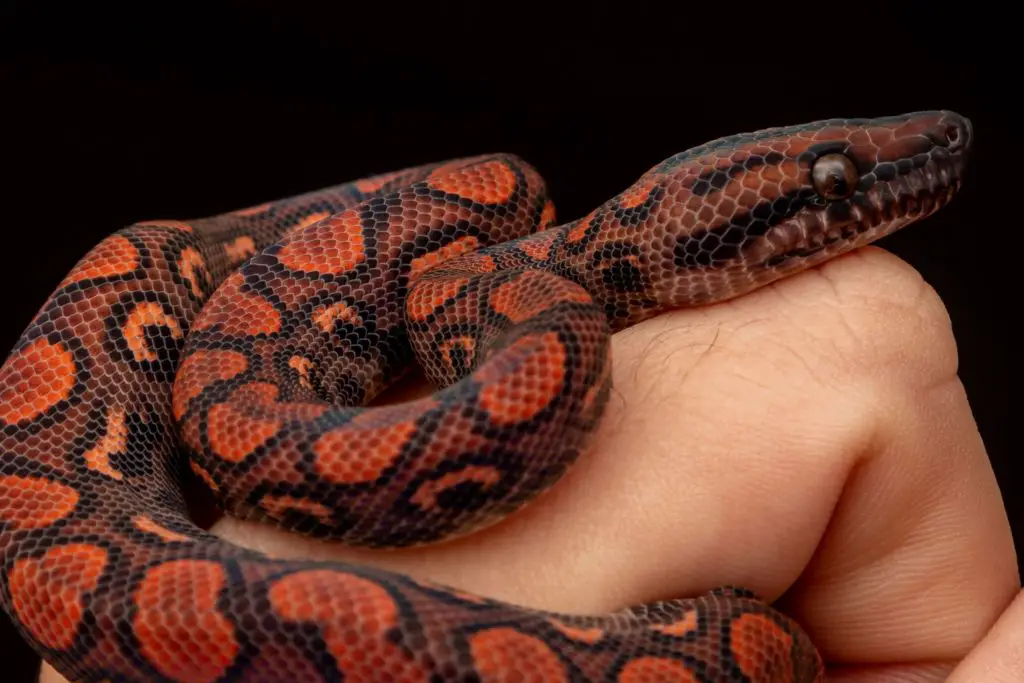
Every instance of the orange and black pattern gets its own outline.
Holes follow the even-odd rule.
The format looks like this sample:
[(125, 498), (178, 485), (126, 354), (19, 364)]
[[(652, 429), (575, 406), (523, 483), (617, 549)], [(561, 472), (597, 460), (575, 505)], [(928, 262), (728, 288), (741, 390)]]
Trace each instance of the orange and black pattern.
[[(969, 121), (938, 110), (878, 119), (832, 120), (723, 138), (672, 157), (586, 216), (559, 227), (541, 176), (516, 156), (492, 155), (427, 165), (202, 220), (141, 222), (111, 235), (86, 255), (46, 301), (0, 370), (0, 602), (27, 641), (62, 674), (76, 682), (556, 682), (575, 681), (805, 683), (823, 680), (821, 659), (801, 627), (741, 589), (722, 588), (702, 597), (640, 606), (605, 616), (585, 617), (534, 611), (360, 565), (276, 560), (223, 542), (190, 522), (181, 490), (186, 475), (206, 484), (229, 513), (356, 545), (392, 548), (439, 541), (494, 523), (554, 484), (588, 444), (610, 391), (609, 334), (667, 309), (726, 300), (865, 244), (938, 210), (956, 192), (972, 134)], [(439, 389), (429, 396), (394, 405), (367, 407), (367, 403), (417, 362)]]

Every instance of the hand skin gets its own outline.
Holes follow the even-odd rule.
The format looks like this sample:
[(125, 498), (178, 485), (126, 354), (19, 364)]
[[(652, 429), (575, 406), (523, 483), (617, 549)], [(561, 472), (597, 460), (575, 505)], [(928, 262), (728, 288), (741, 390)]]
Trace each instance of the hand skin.
[[(213, 529), (222, 537), (278, 555), (363, 561), (526, 606), (598, 614), (657, 599), (695, 596), (723, 583), (746, 586), (798, 619), (829, 663), (828, 681), (838, 683), (1000, 683), (1024, 680), (1024, 602), (1009, 525), (989, 462), (958, 376), (955, 344), (946, 312), (933, 290), (905, 262), (871, 246), (728, 303), (664, 314), (614, 336), (614, 389), (604, 422), (590, 449), (550, 492), (497, 526), (447, 544), (390, 553), (358, 551), (310, 541), (261, 526), (223, 519)], [(424, 393), (424, 387), (408, 387), (406, 395)], [(63, 681), (47, 671), (41, 681)]]

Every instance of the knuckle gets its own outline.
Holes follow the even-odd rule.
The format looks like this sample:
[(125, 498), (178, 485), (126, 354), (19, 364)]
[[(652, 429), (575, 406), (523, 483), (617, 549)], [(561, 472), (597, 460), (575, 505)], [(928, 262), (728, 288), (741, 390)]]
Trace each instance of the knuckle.
[(832, 292), (832, 308), (843, 331), (835, 333), (835, 346), (839, 353), (833, 360), (844, 370), (864, 376), (884, 379), (888, 383), (904, 384), (908, 388), (949, 378), (957, 372), (957, 352), (950, 317), (937, 291), (912, 267), (895, 256), (879, 249), (868, 249), (852, 258), (821, 270), (822, 277), (828, 279)]

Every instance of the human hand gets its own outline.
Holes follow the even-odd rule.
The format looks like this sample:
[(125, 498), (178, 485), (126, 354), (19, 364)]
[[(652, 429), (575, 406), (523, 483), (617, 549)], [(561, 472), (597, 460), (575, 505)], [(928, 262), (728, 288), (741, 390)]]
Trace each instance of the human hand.
[[(829, 682), (1024, 681), (1024, 656), (1014, 631), (1024, 631), (1024, 600), (1018, 599), (987, 638), (982, 639), (1021, 589), (1012, 539), (998, 489), (956, 370), (956, 348), (942, 303), (914, 270), (888, 253), (869, 247), (726, 304), (665, 314), (615, 335), (613, 343), (614, 389), (602, 427), (574, 469), (547, 494), (497, 526), (447, 544), (392, 552), (369, 552), (313, 542), (262, 526), (224, 518), (213, 530), (226, 539), (278, 555), (364, 562), (530, 607), (598, 614), (657, 599), (695, 596), (723, 583), (746, 586), (798, 619), (829, 663)], [(63, 681), (47, 670), (41, 681)], [(424, 387), (405, 386), (407, 393), (423, 393)]]

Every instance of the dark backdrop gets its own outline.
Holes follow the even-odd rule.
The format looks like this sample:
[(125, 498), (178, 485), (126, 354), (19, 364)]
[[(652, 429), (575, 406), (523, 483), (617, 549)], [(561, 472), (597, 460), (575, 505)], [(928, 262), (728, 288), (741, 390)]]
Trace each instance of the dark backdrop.
[[(961, 195), (937, 216), (880, 243), (917, 267), (947, 304), (961, 349), (961, 375), (1000, 479), (1019, 540), (1024, 529), (1024, 504), (1011, 493), (1013, 457), (1021, 442), (1009, 435), (1016, 356), (1010, 328), (1009, 295), (1021, 265), (1006, 241), (1017, 231), (1021, 149), (1010, 113), (1013, 75), (984, 45), (998, 43), (999, 18), (986, 15), (987, 27), (964, 5), (946, 8), (932, 3), (818, 3), (809, 9), (775, 3), (753, 15), (737, 3), (592, 3), (579, 11), (505, 0), (457, 4), (249, 2), (64, 7), (35, 2), (0, 5), (0, 124), (2, 146), (0, 296), (4, 306), (0, 342), (4, 357), (54, 285), (97, 240), (121, 226), (145, 218), (204, 216), (407, 165), (490, 151), (513, 151), (537, 166), (549, 181), (562, 219), (577, 218), (666, 156), (720, 135), (832, 116), (871, 116), (934, 108), (952, 108), (974, 120), (978, 150)], [(35, 669), (34, 659), (0, 626), (5, 681), (19, 681)]]

